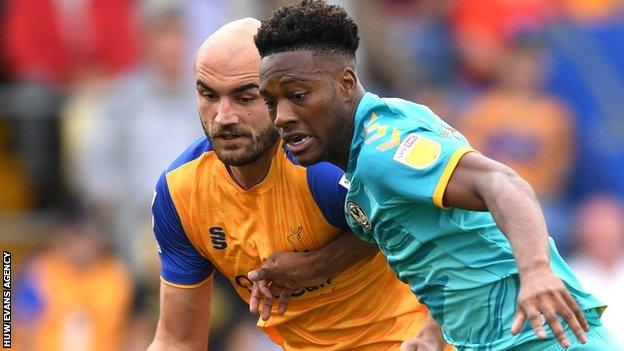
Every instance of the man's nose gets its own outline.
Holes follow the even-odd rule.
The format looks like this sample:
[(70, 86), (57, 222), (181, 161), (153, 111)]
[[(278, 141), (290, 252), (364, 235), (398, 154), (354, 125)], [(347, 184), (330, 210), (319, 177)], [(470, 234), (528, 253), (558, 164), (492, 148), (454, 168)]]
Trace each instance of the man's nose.
[(239, 121), (237, 112), (232, 103), (229, 99), (221, 99), (218, 104), (217, 113), (215, 117), (215, 123), (222, 125), (226, 125), (237, 124)]
[(287, 106), (283, 104), (278, 104), (276, 111), (276, 117), (274, 121), (275, 125), (280, 128), (284, 128), (291, 124), (297, 123), (297, 117), (295, 113)]

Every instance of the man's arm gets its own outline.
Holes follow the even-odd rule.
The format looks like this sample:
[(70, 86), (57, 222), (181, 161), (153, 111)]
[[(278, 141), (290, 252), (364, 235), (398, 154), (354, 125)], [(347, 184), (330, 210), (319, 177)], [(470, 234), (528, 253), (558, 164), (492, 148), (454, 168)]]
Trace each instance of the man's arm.
[(513, 335), (519, 333), (525, 321), (530, 323), (538, 337), (543, 338), (547, 337), (541, 322), (542, 315), (551, 327), (560, 344), (565, 347), (570, 345), (557, 316), (563, 317), (581, 342), (585, 342), (584, 330), (588, 330), (588, 325), (582, 313), (562, 282), (551, 270), (547, 228), (541, 209), (531, 186), (508, 167), (477, 153), (467, 153), (462, 157), (454, 171), (444, 193), (443, 202), (445, 206), (474, 210), (489, 210), (497, 224), (510, 242), (518, 267), (521, 285), (520, 293), (518, 297), (518, 309), (512, 328)]
[[(379, 251), (377, 246), (358, 239), (351, 231), (346, 231), (335, 238), (322, 248), (307, 252), (277, 252), (268, 257), (261, 267), (248, 273), (248, 278), (254, 282), (250, 300), (250, 312), (257, 314), (261, 302), (264, 301), (262, 319), (267, 321), (270, 317), (270, 309), (277, 297), (280, 302), (280, 313), (284, 313), (286, 309), (290, 292), (298, 289), (321, 284), (359, 261), (370, 257)], [(274, 289), (268, 288), (270, 284)]]
[(207, 350), (210, 324), (210, 310), (213, 275), (199, 286), (192, 288), (179, 288), (160, 282), (160, 314), (155, 337), (147, 351), (167, 351), (179, 350), (184, 351)]
[(268, 279), (290, 289), (302, 288), (322, 283), (359, 261), (371, 256), (378, 252), (378, 246), (358, 239), (351, 231), (346, 231), (338, 236), (321, 248), (306, 252), (278, 252), (271, 255), (265, 260), (260, 268), (248, 272), (248, 278), (253, 281)]

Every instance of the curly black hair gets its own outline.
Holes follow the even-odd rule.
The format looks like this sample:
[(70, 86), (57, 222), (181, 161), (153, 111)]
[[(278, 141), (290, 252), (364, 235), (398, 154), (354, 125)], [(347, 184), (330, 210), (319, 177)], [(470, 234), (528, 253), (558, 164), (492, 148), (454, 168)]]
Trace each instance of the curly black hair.
[(273, 11), (270, 18), (262, 22), (261, 26), (253, 39), (261, 57), (275, 53), (307, 49), (316, 51), (320, 53), (330, 53), (346, 55), (350, 58), (355, 58), (355, 53), (359, 44), (358, 27), (352, 19), (342, 7), (335, 5), (329, 5), (323, 0), (304, 0), (297, 4), (293, 4), (281, 7)]

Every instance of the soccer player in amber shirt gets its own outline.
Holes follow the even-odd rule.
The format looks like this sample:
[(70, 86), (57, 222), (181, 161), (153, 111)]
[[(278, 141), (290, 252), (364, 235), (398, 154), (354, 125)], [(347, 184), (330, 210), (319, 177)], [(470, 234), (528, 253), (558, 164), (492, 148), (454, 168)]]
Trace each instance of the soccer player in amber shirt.
[(206, 350), (210, 318), (210, 303), (213, 274), (216, 269), (227, 277), (243, 300), (249, 303), (252, 285), (246, 274), (276, 252), (309, 252), (305, 254), (295, 254), (302, 269), (313, 269), (327, 274), (328, 280), (292, 292), (287, 312), (262, 310), (263, 317), (257, 324), (272, 340), (286, 350), (398, 350), (402, 342), (422, 330), (412, 342), (422, 350), (440, 350), (444, 347), (438, 327), (404, 284), (398, 280), (381, 255), (367, 244), (356, 239), (348, 230), (344, 215), (346, 188), (340, 185), (344, 173), (331, 164), (322, 163), (305, 168), (297, 164), (282, 143), (259, 93), (259, 56), (252, 39), (260, 24), (257, 20), (245, 19), (228, 24), (208, 38), (198, 51), (195, 67), (200, 115), (207, 136), (195, 142), (166, 169), (157, 183), (153, 204), (154, 226), (161, 262), (161, 312), (156, 334), (150, 350)]

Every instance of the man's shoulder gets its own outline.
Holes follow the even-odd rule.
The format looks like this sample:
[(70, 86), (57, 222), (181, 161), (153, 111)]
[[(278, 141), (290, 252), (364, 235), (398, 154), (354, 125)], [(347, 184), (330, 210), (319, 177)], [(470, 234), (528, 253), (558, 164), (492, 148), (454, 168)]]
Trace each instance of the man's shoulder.
[(403, 132), (412, 132), (420, 130), (429, 130), (433, 128), (438, 128), (442, 121), (428, 106), (398, 98), (383, 98), (386, 109), (380, 112), (380, 122), (384, 122), (393, 127), (397, 128)]
[(377, 154), (379, 153), (386, 154), (395, 149), (410, 135), (416, 133), (424, 133), (447, 134), (455, 131), (441, 119), (427, 106), (397, 98), (380, 98), (373, 94), (367, 94), (363, 100), (363, 106), (358, 109), (358, 124), (356, 140), (353, 146), (361, 148), (360, 152)]
[(359, 145), (360, 158), (370, 158), (374, 161), (372, 165), (381, 160), (391, 159), (401, 144), (414, 133), (439, 130), (443, 123), (427, 106), (397, 98), (380, 98), (374, 95), (370, 98), (367, 93), (366, 106), (359, 111), (361, 127), (357, 136), (360, 140)]
[(212, 146), (210, 142), (205, 135), (194, 142), (169, 164), (169, 165), (164, 172), (169, 173), (185, 165), (198, 159), (204, 154), (213, 150)]
[(157, 193), (166, 189), (168, 192), (172, 193), (188, 187), (191, 184), (190, 181), (195, 175), (198, 170), (198, 166), (201, 160), (214, 154), (210, 141), (204, 136), (194, 142), (171, 162), (162, 173), (158, 181), (156, 189)]
[(357, 152), (356, 175), (368, 187), (378, 187), (380, 191), (389, 187), (403, 188), (406, 182), (420, 182), (435, 183), (444, 165), (454, 151), (460, 147), (467, 147), (468, 143), (462, 135), (441, 119), (427, 106), (396, 98), (376, 98), (377, 103), (367, 105), (371, 108), (367, 111), (370, 115), (363, 122), (352, 149)]

